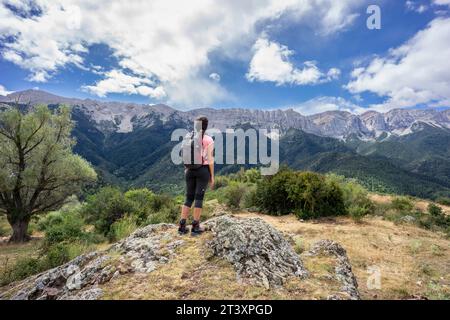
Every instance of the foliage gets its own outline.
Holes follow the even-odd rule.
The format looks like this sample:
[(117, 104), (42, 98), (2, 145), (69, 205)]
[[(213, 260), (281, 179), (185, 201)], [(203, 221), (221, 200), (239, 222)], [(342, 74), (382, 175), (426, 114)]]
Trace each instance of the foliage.
[(239, 209), (241, 206), (241, 202), (245, 194), (247, 189), (247, 185), (243, 183), (239, 182), (233, 181), (223, 190), (225, 204), (232, 209)]
[(308, 172), (295, 172), (288, 169), (284, 168), (274, 176), (264, 178), (257, 184), (256, 201), (261, 209), (270, 214), (275, 214), (280, 215), (294, 212), (301, 218), (314, 218), (328, 216), (342, 215), (346, 213), (343, 193), (341, 187), (335, 181), (327, 180), (325, 176), (316, 173)]
[(442, 208), (432, 203), (431, 202), (428, 206), (427, 210), (430, 215), (435, 217), (443, 214), (443, 212)]
[(414, 208), (414, 204), (412, 200), (410, 198), (402, 196), (403, 197), (396, 197), (392, 200), (391, 204), (391, 208), (397, 211), (399, 211), (403, 213), (411, 213)]
[(29, 112), (25, 113), (18, 107), (8, 109), (0, 113), (0, 174), (0, 211), (6, 214), (13, 227), (13, 234), (10, 241), (21, 242), (27, 239), (27, 228), (32, 216), (54, 210), (59, 209), (70, 195), (78, 193), (84, 185), (93, 182), (96, 178), (96, 173), (86, 161), (79, 156), (72, 153), (72, 148), (75, 142), (71, 135), (74, 124), (71, 119), (70, 109), (66, 107), (60, 107), (54, 114), (45, 106), (38, 106)]
[(215, 176), (215, 189), (219, 189), (228, 186), (230, 179), (228, 177), (224, 176), (217, 175), (219, 176)]
[(448, 197), (442, 197), (440, 198), (439, 198), (435, 201), (438, 203), (442, 205), (449, 206), (450, 206), (450, 198)]
[(354, 179), (347, 179), (344, 177), (333, 174), (329, 174), (326, 178), (330, 181), (333, 181), (338, 184), (341, 188), (343, 192), (343, 196), (346, 209), (348, 213), (354, 220), (359, 221), (365, 216), (371, 214), (375, 213), (375, 206), (369, 197), (368, 191)]
[(128, 236), (138, 228), (138, 226), (135, 218), (129, 215), (128, 215), (113, 223), (110, 229), (110, 231), (108, 236), (110, 241), (112, 242), (120, 240)]
[(151, 212), (157, 211), (161, 205), (161, 201), (158, 196), (157, 196), (151, 191), (145, 188), (143, 189), (136, 189), (130, 190), (125, 193), (125, 199), (129, 201), (133, 204), (133, 208), (132, 212), (135, 220), (139, 224), (143, 223)]
[(93, 224), (98, 232), (106, 236), (109, 233), (111, 225), (126, 215), (134, 212), (135, 206), (131, 200), (127, 199), (120, 189), (113, 187), (104, 187), (97, 193), (88, 197), (85, 204), (82, 209), (82, 215), (86, 218), (87, 222)]
[(257, 208), (258, 203), (257, 200), (257, 189), (256, 185), (252, 184), (251, 184), (249, 185), (248, 185), (244, 194), (241, 201), (241, 207), (247, 209), (253, 209)]

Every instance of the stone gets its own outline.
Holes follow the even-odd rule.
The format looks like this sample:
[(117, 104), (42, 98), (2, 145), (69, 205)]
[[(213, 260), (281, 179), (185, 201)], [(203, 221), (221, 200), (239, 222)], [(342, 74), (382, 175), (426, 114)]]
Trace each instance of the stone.
[(259, 218), (240, 219), (229, 216), (222, 216), (205, 222), (205, 226), (213, 233), (213, 239), (208, 242), (208, 246), (211, 251), (213, 256), (223, 257), (231, 263), (236, 271), (238, 279), (252, 281), (268, 289), (274, 286), (281, 286), (287, 278), (291, 276), (305, 278), (308, 274), (299, 256), (293, 250), (288, 241), (284, 238), (280, 232)]
[(356, 278), (352, 272), (352, 268), (345, 249), (338, 243), (331, 240), (319, 240), (311, 246), (310, 250), (304, 253), (303, 256), (311, 256), (326, 255), (335, 257), (337, 259), (337, 263), (335, 266), (335, 273), (336, 279), (342, 284), (341, 290), (342, 292), (328, 296), (328, 299), (334, 300), (339, 299), (345, 299), (345, 296), (352, 300), (360, 300), (360, 294), (358, 290), (358, 284)]

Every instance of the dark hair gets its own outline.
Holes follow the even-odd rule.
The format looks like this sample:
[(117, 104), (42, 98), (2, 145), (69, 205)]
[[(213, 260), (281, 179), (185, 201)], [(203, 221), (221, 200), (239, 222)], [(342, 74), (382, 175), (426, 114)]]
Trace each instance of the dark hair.
[(195, 120), (197, 121), (201, 121), (202, 125), (202, 135), (204, 135), (208, 127), (208, 118), (204, 117), (200, 117)]

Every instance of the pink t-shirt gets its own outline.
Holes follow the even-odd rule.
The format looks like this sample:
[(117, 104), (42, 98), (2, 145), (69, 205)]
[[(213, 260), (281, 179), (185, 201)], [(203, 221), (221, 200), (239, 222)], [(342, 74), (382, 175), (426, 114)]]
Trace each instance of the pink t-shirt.
[(209, 136), (205, 134), (203, 137), (202, 144), (202, 149), (203, 155), (202, 153), (203, 161), (203, 165), (207, 165), (209, 164), (208, 159), (208, 147), (214, 143), (214, 140)]

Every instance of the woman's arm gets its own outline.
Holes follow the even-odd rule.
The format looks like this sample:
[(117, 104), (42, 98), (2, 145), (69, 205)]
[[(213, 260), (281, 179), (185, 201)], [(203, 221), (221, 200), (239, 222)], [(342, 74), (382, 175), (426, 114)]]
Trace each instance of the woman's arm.
[(210, 174), (210, 186), (212, 190), (214, 187), (214, 151), (214, 143), (211, 143), (208, 147), (207, 152), (207, 156)]

